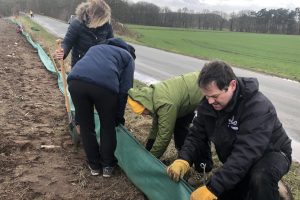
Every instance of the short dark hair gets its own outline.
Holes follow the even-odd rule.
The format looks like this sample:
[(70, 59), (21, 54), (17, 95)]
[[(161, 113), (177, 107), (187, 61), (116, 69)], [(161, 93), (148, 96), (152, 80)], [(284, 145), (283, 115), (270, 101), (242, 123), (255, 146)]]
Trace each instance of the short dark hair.
[(200, 88), (204, 88), (210, 84), (210, 83), (215, 82), (217, 86), (220, 90), (226, 89), (229, 85), (229, 83), (233, 80), (237, 80), (236, 76), (233, 71), (231, 67), (226, 63), (222, 61), (211, 61), (213, 62), (206, 63), (202, 69), (199, 75), (198, 81), (198, 85)]

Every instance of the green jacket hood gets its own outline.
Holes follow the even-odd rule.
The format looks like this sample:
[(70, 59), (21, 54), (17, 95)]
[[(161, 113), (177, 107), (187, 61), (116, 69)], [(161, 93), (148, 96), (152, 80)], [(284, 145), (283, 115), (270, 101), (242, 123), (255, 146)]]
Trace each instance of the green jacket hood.
[(197, 84), (197, 80), (200, 72), (194, 72), (174, 77), (146, 87), (130, 89), (128, 93), (130, 97), (141, 104), (152, 113), (153, 120), (151, 129), (149, 134), (148, 139), (154, 139), (155, 141), (150, 151), (154, 156), (159, 157), (163, 155), (168, 146), (174, 132), (174, 128), (176, 124), (176, 120), (181, 117), (185, 116), (189, 114), (193, 114), (195, 110), (203, 96)]
[(140, 103), (141, 104), (152, 113), (154, 112), (153, 97), (153, 88), (148, 86), (140, 88), (132, 88), (128, 91), (128, 95), (134, 100)]

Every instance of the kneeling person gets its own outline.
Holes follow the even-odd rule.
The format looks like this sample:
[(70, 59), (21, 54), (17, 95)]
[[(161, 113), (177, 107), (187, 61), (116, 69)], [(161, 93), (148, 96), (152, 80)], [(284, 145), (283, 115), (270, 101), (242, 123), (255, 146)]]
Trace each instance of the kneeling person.
[[(183, 144), (189, 129), (189, 127), (194, 117), (194, 112), (202, 97), (202, 94), (197, 85), (197, 81), (199, 72), (193, 72), (179, 76), (145, 87), (139, 88), (133, 88), (129, 90), (129, 96), (128, 103), (134, 112), (140, 114), (150, 114), (153, 118), (152, 125), (145, 148), (150, 151), (155, 157), (160, 158), (166, 150), (173, 136), (174, 136), (174, 140), (176, 149), (180, 150)], [(208, 168), (212, 166), (212, 161), (202, 158), (200, 161), (196, 156), (193, 161), (197, 170), (199, 170), (199, 166), (200, 162), (204, 162), (209, 163)]]
[(215, 61), (205, 65), (201, 71), (199, 77), (198, 84), (204, 96), (198, 108), (197, 117), (193, 120), (193, 124), (179, 153), (179, 159), (174, 161), (167, 169), (167, 172), (172, 179), (177, 180), (187, 172), (193, 160), (194, 156), (200, 153), (200, 157), (205, 157), (208, 148), (210, 150), (210, 142), (214, 143), (217, 154), (219, 159), (223, 164), (210, 179), (207, 186), (203, 186), (194, 191), (191, 196), (191, 200), (211, 200), (215, 199), (224, 200), (246, 200), (250, 199), (261, 200), (279, 199), (278, 186), (278, 181), (288, 172), (291, 162), (291, 142), (277, 116), (276, 110), (270, 100), (259, 91), (258, 86), (258, 82), (256, 78), (246, 78), (236, 77), (230, 66), (223, 62)]

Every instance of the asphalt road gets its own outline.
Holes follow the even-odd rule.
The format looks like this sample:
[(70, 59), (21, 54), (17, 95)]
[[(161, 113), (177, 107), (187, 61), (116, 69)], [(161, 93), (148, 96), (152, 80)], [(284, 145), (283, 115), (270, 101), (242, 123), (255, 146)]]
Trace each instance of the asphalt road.
[[(293, 150), (293, 159), (300, 161), (300, 83), (293, 81), (250, 71), (237, 68), (234, 68), (234, 72), (239, 76), (252, 77), (258, 78), (260, 85), (260, 90), (272, 101), (276, 108), (279, 117), (284, 127), (288, 134), (293, 140), (292, 144)], [(135, 78), (147, 83), (153, 83), (158, 81), (167, 79), (173, 76), (182, 74), (193, 71), (199, 71), (203, 65), (207, 61), (168, 52), (135, 44), (133, 45), (136, 49), (136, 53), (137, 57), (136, 62), (136, 67)], [(34, 20), (54, 34), (61, 38), (63, 38), (68, 27), (67, 23), (43, 16), (35, 15)]]

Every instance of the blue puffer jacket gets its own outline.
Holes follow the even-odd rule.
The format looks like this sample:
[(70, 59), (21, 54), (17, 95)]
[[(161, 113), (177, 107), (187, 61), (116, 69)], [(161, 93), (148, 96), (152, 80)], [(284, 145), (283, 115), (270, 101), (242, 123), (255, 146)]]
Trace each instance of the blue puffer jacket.
[(119, 94), (119, 106), (118, 117), (123, 117), (127, 99), (129, 89), (132, 88), (133, 84), (134, 68), (135, 68), (134, 61), (134, 48), (122, 40), (118, 38), (111, 38), (104, 43), (106, 44), (101, 44), (94, 46), (89, 49), (84, 57), (78, 61), (72, 69), (68, 77), (67, 81), (75, 80), (80, 80), (94, 84), (99, 86), (104, 87), (118, 94)]

